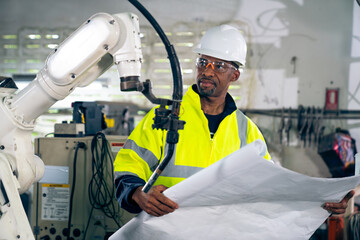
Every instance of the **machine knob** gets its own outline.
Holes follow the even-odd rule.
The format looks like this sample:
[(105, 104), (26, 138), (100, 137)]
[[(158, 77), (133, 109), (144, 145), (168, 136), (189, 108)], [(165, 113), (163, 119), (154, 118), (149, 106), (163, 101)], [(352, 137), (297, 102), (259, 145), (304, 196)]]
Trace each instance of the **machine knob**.
[(56, 232), (56, 230), (53, 226), (52, 229), (51, 227), (49, 231), (50, 233), (50, 234), (54, 235)]
[(73, 234), (75, 237), (79, 237), (81, 234), (81, 233), (80, 229), (77, 228), (73, 230)]

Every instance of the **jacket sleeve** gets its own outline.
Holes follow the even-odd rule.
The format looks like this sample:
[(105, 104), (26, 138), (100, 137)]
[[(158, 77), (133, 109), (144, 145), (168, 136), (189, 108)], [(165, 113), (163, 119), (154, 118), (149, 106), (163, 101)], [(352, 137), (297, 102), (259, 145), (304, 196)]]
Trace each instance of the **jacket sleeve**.
[(145, 185), (145, 181), (142, 179), (135, 176), (129, 175), (124, 175), (115, 179), (116, 193), (116, 198), (121, 208), (125, 209), (126, 210), (131, 213), (139, 213), (143, 210), (132, 200), (132, 195), (137, 188), (141, 186)]

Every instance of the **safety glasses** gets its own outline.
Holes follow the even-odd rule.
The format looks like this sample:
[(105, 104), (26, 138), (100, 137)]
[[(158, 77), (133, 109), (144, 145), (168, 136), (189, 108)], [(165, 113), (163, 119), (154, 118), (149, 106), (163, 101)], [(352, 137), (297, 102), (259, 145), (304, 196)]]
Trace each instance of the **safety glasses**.
[(231, 64), (226, 62), (220, 61), (218, 61), (214, 62), (204, 58), (197, 58), (196, 61), (196, 65), (199, 70), (203, 71), (210, 66), (214, 72), (223, 73), (225, 72), (230, 68), (237, 70), (237, 68)]

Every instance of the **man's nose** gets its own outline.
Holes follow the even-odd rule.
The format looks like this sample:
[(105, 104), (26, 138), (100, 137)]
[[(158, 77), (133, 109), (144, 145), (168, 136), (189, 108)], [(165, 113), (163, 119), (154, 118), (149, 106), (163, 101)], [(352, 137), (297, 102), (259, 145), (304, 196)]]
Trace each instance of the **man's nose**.
[[(208, 63), (202, 73), (205, 75), (214, 75), (214, 65), (212, 63)], [(211, 70), (208, 70), (209, 69)]]

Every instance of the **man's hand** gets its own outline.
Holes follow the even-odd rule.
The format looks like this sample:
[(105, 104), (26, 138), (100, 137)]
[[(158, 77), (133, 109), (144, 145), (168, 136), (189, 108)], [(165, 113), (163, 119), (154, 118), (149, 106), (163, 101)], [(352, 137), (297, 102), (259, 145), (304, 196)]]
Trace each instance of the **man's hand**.
[(324, 204), (323, 208), (333, 214), (341, 214), (345, 213), (346, 209), (348, 205), (348, 201), (352, 198), (356, 191), (352, 190), (338, 203), (330, 203), (328, 202)]
[(176, 210), (178, 207), (177, 203), (174, 202), (168, 198), (164, 195), (161, 193), (167, 189), (168, 188), (163, 185), (159, 185), (151, 188), (147, 194), (142, 191), (142, 187), (138, 187), (135, 191), (132, 196), (132, 198), (140, 207), (142, 209), (149, 214), (155, 216), (162, 216), (166, 214), (170, 213)]

